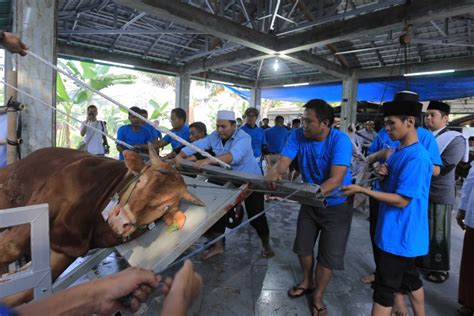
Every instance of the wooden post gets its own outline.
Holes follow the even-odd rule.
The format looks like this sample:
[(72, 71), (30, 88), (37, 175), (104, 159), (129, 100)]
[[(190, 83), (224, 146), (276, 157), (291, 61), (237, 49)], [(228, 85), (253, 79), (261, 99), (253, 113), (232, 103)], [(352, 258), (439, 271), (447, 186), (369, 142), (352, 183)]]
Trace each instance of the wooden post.
[[(7, 113), (7, 139), (17, 142), (17, 112), (10, 110)], [(7, 164), (11, 164), (17, 160), (17, 146), (7, 144)], [(7, 71), (7, 82), (12, 85), (16, 87), (17, 85), (17, 75), (16, 71)], [(8, 102), (8, 99), (11, 97), (16, 100), (17, 94), (15, 90), (7, 87), (6, 92), (5, 102)]]

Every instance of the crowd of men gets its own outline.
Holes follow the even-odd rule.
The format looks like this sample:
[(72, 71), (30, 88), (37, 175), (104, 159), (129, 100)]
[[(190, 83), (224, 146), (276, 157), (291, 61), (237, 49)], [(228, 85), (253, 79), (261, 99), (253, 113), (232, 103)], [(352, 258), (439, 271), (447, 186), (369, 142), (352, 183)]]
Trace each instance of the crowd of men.
[[(323, 100), (315, 99), (305, 103), (301, 129), (299, 119), (293, 120), (291, 128), (286, 127), (283, 116), (277, 116), (271, 128), (268, 119), (263, 119), (258, 127), (259, 110), (249, 107), (240, 119), (231, 111), (218, 111), (215, 130), (208, 135), (206, 126), (201, 122), (186, 125), (186, 112), (178, 107), (171, 112), (172, 132), (228, 164), (235, 170), (265, 176), (271, 188), (276, 181), (288, 176), (294, 162), (303, 182), (318, 184), (327, 201), (326, 209), (302, 204), (296, 224), (296, 235), (293, 250), (298, 255), (304, 278), (287, 292), (290, 298), (297, 298), (312, 293), (313, 303), (312, 307), (314, 315), (326, 315), (327, 308), (324, 302), (324, 293), (334, 270), (344, 269), (344, 256), (351, 225), (353, 209), (349, 197), (357, 193), (369, 196), (370, 222), (370, 233), (376, 272), (363, 277), (362, 281), (373, 285), (373, 315), (390, 315), (391, 309), (403, 315), (407, 313), (403, 295), (409, 295), (415, 315), (425, 315), (423, 284), (420, 277), (420, 271), (429, 282), (441, 283), (449, 278), (450, 254), (451, 215), (455, 201), (455, 169), (457, 164), (468, 159), (469, 147), (468, 140), (461, 134), (448, 129), (450, 106), (444, 102), (430, 101), (424, 117), (425, 128), (421, 126), (422, 106), (416, 93), (408, 91), (396, 93), (394, 100), (383, 104), (384, 127), (376, 133), (373, 120), (365, 122), (362, 129), (346, 134), (335, 128), (334, 109)], [(472, 248), (474, 242), (473, 173), (473, 167), (464, 185), (457, 220), (462, 229), (466, 229), (459, 290), (460, 313), (471, 315), (474, 308), (474, 256)], [(172, 159), (178, 166), (183, 159), (192, 160), (198, 169), (214, 161), (199, 154), (196, 149), (184, 146), (168, 136), (161, 138), (155, 129), (131, 114), (130, 125), (120, 127), (117, 137), (140, 151), (151, 141), (157, 150), (171, 143), (173, 151), (164, 158)], [(354, 175), (351, 170), (355, 155), (354, 150), (365, 157), (378, 177), (371, 187), (354, 184)], [(262, 243), (262, 256), (269, 258), (275, 255), (270, 243), (270, 232), (267, 217), (263, 214), (251, 222)], [(265, 206), (263, 193), (254, 192), (244, 201), (249, 218), (262, 212)], [(213, 237), (224, 234), (230, 215), (226, 215), (209, 230)], [(203, 259), (222, 254), (225, 249), (225, 238), (204, 252)], [(140, 108), (131, 108), (136, 112), (146, 116)], [(318, 241), (316, 258), (312, 252)], [(267, 168), (263, 173), (262, 160), (266, 162)], [(120, 152), (126, 148), (116, 145)]]

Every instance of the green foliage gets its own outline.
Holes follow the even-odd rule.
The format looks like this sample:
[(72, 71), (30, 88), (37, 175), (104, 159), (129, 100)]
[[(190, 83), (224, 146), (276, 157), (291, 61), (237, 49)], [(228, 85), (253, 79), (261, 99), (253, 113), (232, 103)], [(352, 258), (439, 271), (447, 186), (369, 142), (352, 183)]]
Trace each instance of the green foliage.
[(160, 104), (156, 101), (151, 99), (147, 102), (153, 109), (153, 111), (150, 117), (150, 120), (155, 120), (157, 119), (162, 120), (169, 119), (169, 114), (167, 110), (169, 105), (167, 101), (162, 104)]
[(56, 80), (56, 90), (57, 92), (56, 99), (58, 103), (69, 102), (71, 102), (71, 100), (67, 92), (63, 81), (61, 77), (62, 76), (57, 75)]
[[(93, 88), (99, 91), (111, 86), (121, 84), (134, 84), (137, 76), (126, 74), (115, 74), (109, 73), (111, 67), (92, 63), (72, 61), (70, 60), (63, 64), (67, 71), (86, 83)], [(57, 108), (74, 117), (84, 117), (88, 105), (92, 103), (94, 95), (91, 91), (81, 87), (67, 85), (66, 80), (61, 74), (58, 74), (56, 82), (57, 94)], [(57, 113), (58, 125), (57, 138), (57, 146), (62, 147), (75, 147), (82, 139), (77, 128), (71, 132), (71, 126), (77, 126), (77, 123), (65, 115)], [(115, 134), (119, 124), (123, 124), (123, 116), (115, 106), (110, 112), (105, 115), (108, 129), (108, 134)], [(111, 150), (115, 150), (114, 145)]]

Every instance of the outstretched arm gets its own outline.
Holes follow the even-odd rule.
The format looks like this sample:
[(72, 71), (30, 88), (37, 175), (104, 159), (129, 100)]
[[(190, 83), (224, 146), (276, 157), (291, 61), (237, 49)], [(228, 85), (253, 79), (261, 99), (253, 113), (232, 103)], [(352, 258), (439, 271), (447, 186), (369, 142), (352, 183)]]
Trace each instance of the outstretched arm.
[(153, 271), (139, 268), (130, 268), (105, 278), (84, 283), (75, 287), (69, 288), (54, 294), (36, 302), (21, 306), (16, 310), (19, 315), (61, 315), (78, 314), (82, 315), (97, 314), (113, 314), (124, 307), (120, 304), (119, 299), (132, 293), (133, 297), (130, 303), (130, 311), (135, 312), (140, 308), (140, 302), (144, 302), (153, 289), (158, 287), (160, 282), (161, 277), (156, 275)]
[(389, 193), (376, 191), (370, 190), (372, 189), (362, 187), (358, 185), (350, 185), (341, 187), (342, 192), (347, 195), (353, 195), (357, 193), (361, 193), (373, 198), (379, 201), (399, 208), (403, 208), (407, 206), (412, 199), (395, 193)]

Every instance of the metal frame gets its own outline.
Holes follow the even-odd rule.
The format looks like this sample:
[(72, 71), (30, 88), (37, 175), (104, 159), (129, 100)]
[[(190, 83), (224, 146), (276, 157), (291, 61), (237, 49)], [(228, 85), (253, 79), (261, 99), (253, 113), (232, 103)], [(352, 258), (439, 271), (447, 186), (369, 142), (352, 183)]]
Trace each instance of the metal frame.
[[(304, 183), (298, 183), (286, 181), (277, 181), (275, 183), (277, 187), (275, 191), (271, 191), (271, 194), (282, 197), (286, 197), (296, 191), (299, 191), (287, 199), (315, 207), (324, 208), (328, 205), (322, 193), (319, 185)], [(263, 176), (256, 175), (232, 170), (228, 170), (217, 166), (209, 165), (200, 168), (201, 176), (210, 179), (218, 180), (222, 181), (222, 178), (225, 177), (226, 181), (233, 183), (235, 185), (240, 185), (249, 183), (251, 189), (262, 190), (269, 190), (266, 182)], [(187, 160), (183, 160), (180, 165), (184, 170), (190, 172), (195, 171), (192, 162)]]
[(9, 227), (24, 224), (31, 224), (31, 250), (32, 262), (31, 267), (24, 271), (20, 271), (13, 274), (4, 276), (1, 280), (0, 285), (0, 289), (1, 297), (9, 296), (19, 292), (33, 288), (34, 292), (34, 298), (39, 299), (48, 295), (51, 293), (50, 247), (49, 240), (49, 213), (47, 204), (34, 205), (16, 208), (5, 209), (0, 211), (0, 228)]
[(114, 248), (106, 248), (104, 249), (99, 249), (86, 258), (86, 259), (64, 275), (57, 279), (54, 283), (52, 289), (54, 293), (67, 288), (71, 285), (78, 279), (82, 276), (88, 273), (93, 267), (97, 265), (108, 256), (114, 252)]

